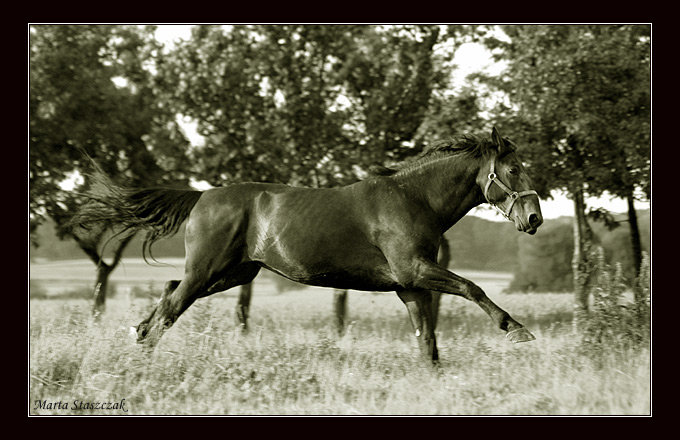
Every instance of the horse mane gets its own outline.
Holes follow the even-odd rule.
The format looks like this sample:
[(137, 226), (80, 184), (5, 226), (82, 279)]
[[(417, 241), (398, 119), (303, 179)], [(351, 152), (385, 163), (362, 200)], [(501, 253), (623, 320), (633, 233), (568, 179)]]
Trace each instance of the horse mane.
[(391, 167), (376, 165), (369, 168), (369, 174), (376, 176), (391, 176), (397, 173), (415, 168), (445, 156), (461, 154), (477, 158), (483, 157), (488, 148), (491, 143), (488, 139), (470, 135), (460, 136), (437, 142), (428, 147), (415, 159), (405, 161)]

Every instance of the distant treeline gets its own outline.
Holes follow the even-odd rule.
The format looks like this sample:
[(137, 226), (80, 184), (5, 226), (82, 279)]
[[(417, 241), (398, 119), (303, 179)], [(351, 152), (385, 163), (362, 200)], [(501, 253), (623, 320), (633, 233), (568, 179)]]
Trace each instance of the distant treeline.
[[(547, 220), (534, 237), (519, 233), (511, 222), (495, 222), (472, 216), (466, 216), (445, 234), (451, 246), (451, 261), (448, 268), (460, 269), (513, 272), (515, 277), (510, 288), (515, 291), (571, 291), (571, 255), (573, 250), (572, 221), (570, 217)], [(82, 259), (87, 257), (73, 240), (60, 241), (57, 237), (52, 223), (47, 222), (38, 228), (34, 237), (39, 245), (30, 249), (31, 261), (44, 260)], [(626, 276), (631, 280), (633, 271), (628, 227), (626, 223), (611, 231), (599, 223), (593, 223), (593, 229), (605, 251), (610, 263), (621, 262)], [(184, 230), (174, 236), (155, 243), (151, 250), (153, 258), (184, 257)], [(639, 211), (638, 218), (644, 251), (650, 250), (650, 211)], [(141, 258), (143, 236), (139, 235), (125, 249), (124, 258)]]

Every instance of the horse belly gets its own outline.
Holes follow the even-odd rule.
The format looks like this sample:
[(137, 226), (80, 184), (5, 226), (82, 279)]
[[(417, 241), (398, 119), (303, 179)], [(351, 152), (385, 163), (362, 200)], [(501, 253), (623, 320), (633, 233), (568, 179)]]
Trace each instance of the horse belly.
[(269, 248), (260, 261), (264, 266), (292, 280), (305, 284), (326, 287), (357, 290), (395, 290), (395, 280), (383, 255), (379, 250), (365, 243), (359, 243), (355, 240), (347, 240), (345, 245), (335, 240), (329, 240), (309, 238), (303, 242), (290, 243), (284, 236), (276, 245)]
[(359, 266), (333, 267), (326, 267), (315, 270), (300, 270), (300, 266), (287, 264), (273, 264), (267, 261), (260, 263), (265, 267), (287, 278), (302, 284), (331, 288), (370, 291), (389, 291), (396, 290), (399, 286), (389, 269), (383, 265), (377, 265), (373, 267)]
[(358, 221), (352, 217), (351, 209), (338, 200), (322, 204), (317, 201), (305, 200), (299, 204), (288, 200), (276, 200), (277, 196), (266, 206), (260, 205), (261, 209), (258, 218), (251, 218), (251, 223), (258, 231), (252, 231), (254, 250), (251, 258), (269, 269), (297, 282), (317, 286), (358, 290), (395, 290), (396, 281), (382, 252), (369, 242)]

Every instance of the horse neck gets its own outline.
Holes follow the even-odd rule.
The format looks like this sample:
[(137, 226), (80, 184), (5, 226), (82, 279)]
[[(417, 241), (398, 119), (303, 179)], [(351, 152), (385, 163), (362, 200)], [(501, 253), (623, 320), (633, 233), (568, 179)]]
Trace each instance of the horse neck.
[(445, 156), (413, 167), (395, 176), (410, 195), (428, 205), (442, 228), (442, 233), (447, 230), (473, 208), (484, 202), (484, 196), (477, 183), (477, 177), (480, 171), (480, 160), (464, 154)]

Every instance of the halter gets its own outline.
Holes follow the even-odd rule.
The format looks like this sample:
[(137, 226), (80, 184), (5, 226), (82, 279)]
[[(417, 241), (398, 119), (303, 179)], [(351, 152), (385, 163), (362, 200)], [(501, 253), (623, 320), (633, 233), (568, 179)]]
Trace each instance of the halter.
[[(508, 220), (511, 220), (510, 215), (515, 202), (520, 198), (530, 195), (534, 195), (538, 196), (537, 192), (533, 190), (529, 190), (518, 192), (512, 190), (499, 179), (495, 172), (495, 156), (491, 162), (490, 171), (488, 176), (488, 180), (485, 186), (484, 195), (487, 201), (500, 213)], [(507, 213), (498, 205), (490, 201), (488, 194), (489, 189), (492, 183), (496, 183), (510, 198), (510, 203), (507, 209)]]

